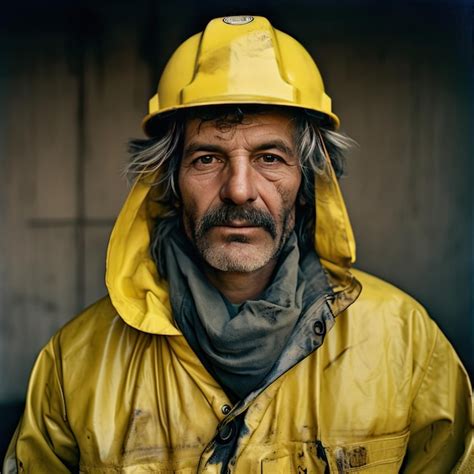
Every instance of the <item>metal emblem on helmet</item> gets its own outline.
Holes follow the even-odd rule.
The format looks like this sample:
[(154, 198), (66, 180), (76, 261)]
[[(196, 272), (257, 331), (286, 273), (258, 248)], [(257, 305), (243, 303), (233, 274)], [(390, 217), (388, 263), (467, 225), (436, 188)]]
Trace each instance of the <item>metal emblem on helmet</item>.
[(227, 16), (229, 17), (224, 17), (223, 20), (226, 24), (233, 25), (242, 25), (247, 24), (253, 21), (255, 17), (251, 16)]

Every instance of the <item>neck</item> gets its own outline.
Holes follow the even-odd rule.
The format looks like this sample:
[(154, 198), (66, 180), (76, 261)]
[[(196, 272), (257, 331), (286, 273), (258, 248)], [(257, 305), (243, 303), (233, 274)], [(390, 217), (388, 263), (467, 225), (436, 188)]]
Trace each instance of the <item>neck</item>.
[(204, 272), (211, 283), (233, 304), (240, 304), (248, 300), (255, 299), (264, 291), (271, 279), (276, 263), (276, 259), (272, 259), (270, 262), (260, 269), (252, 272), (228, 272), (220, 271), (206, 265)]

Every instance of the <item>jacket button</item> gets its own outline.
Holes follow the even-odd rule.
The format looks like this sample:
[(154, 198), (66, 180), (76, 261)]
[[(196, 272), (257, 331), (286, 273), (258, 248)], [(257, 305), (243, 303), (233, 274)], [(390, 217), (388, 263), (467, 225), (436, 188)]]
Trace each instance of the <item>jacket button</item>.
[(324, 334), (325, 330), (325, 325), (323, 321), (318, 320), (314, 323), (313, 327), (314, 333), (319, 336)]
[(219, 428), (218, 435), (218, 441), (221, 443), (225, 444), (229, 442), (231, 440), (235, 433), (235, 424), (232, 420), (231, 422), (224, 425)]
[(231, 410), (231, 407), (227, 404), (223, 404), (221, 408), (221, 412), (225, 415), (229, 414)]

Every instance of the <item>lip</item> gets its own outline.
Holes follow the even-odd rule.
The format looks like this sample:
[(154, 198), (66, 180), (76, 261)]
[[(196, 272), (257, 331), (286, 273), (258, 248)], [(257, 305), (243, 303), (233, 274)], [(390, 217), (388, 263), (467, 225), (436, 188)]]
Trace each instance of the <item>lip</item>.
[(250, 234), (263, 228), (260, 226), (252, 225), (245, 223), (233, 223), (231, 224), (221, 225), (213, 227), (219, 232), (230, 233), (237, 233), (241, 234), (248, 233)]
[(233, 221), (235, 222), (231, 222), (224, 224), (216, 226), (217, 227), (240, 228), (256, 228), (261, 226), (242, 221)]
[(242, 224), (238, 223), (240, 224), (231, 223), (233, 224), (228, 224), (220, 226), (218, 227), (222, 227), (235, 228), (237, 229), (242, 228), (255, 228), (260, 227), (260, 226), (243, 223)]

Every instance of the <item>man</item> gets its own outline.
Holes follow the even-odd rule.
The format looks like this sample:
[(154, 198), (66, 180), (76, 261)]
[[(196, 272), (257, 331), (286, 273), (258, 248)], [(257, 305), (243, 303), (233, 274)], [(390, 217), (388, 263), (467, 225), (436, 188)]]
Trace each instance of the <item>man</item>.
[(349, 267), (354, 260), (354, 240), (337, 181), (348, 140), (335, 131), (340, 120), (333, 114), (318, 71), (307, 52), (294, 39), (272, 28), (265, 18), (245, 16), (212, 20), (203, 33), (191, 37), (177, 50), (166, 67), (143, 127), (151, 139), (133, 141), (129, 173), (138, 177), (112, 232), (108, 253), (107, 276), (108, 295), (63, 328), (42, 351), (32, 372), (25, 411), (5, 460), (5, 472), (160, 472), (317, 473), (338, 472), (468, 472), (472, 468), (471, 393), (468, 378), (451, 346), (420, 305), (391, 285)]

